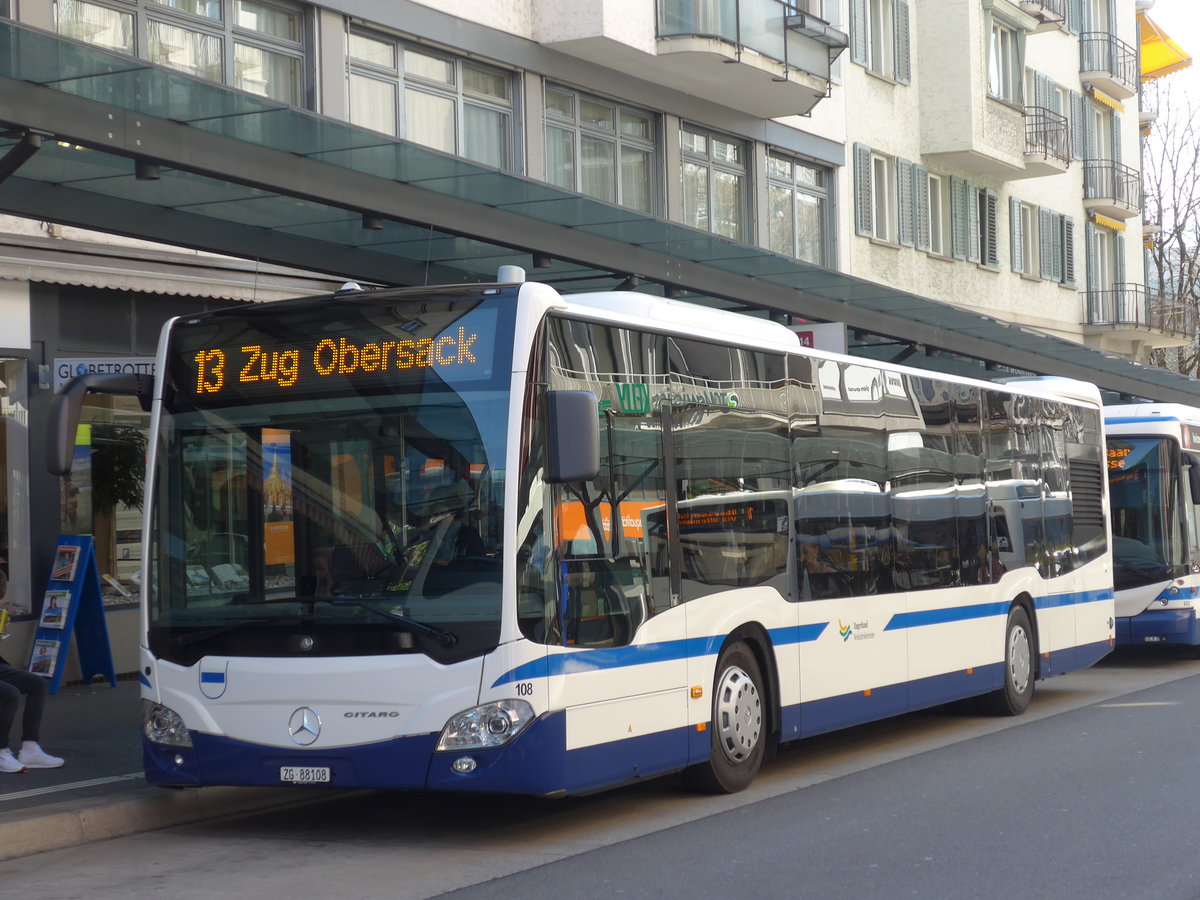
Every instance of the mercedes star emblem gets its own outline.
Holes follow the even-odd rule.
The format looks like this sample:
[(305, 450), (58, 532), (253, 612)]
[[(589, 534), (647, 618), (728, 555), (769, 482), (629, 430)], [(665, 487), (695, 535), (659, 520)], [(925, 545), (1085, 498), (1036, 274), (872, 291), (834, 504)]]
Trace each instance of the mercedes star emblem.
[(294, 711), (290, 718), (288, 730), (294, 742), (301, 746), (308, 746), (315, 742), (319, 735), (321, 727), (321, 720), (317, 713), (309, 707), (303, 707)]

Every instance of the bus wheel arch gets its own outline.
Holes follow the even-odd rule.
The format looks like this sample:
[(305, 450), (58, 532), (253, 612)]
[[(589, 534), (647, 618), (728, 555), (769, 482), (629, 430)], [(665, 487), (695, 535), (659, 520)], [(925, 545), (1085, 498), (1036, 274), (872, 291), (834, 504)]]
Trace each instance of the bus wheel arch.
[(1010, 605), (1007, 615), (1004, 634), (1002, 687), (980, 698), (982, 711), (1001, 716), (1017, 716), (1025, 712), (1032, 700), (1038, 673), (1038, 643), (1031, 599), (1024, 594)]
[(712, 688), (708, 759), (687, 768), (682, 773), (685, 785), (692, 790), (705, 793), (735, 793), (747, 787), (755, 777), (771, 744), (773, 723), (777, 718), (772, 697), (777, 695), (770, 685), (765, 662), (766, 635), (752, 627), (736, 630), (726, 639), (717, 657)]

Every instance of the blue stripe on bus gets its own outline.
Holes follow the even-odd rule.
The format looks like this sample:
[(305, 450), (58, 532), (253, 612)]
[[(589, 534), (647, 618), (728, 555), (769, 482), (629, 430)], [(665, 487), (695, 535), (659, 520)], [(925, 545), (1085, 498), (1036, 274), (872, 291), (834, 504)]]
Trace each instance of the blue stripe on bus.
[[(1110, 418), (1106, 417), (1104, 421), (1106, 425), (1121, 424), (1138, 424), (1168, 422), (1176, 422), (1178, 423), (1186, 421), (1174, 416), (1139, 416), (1137, 417), (1122, 417)], [(1123, 437), (1120, 435), (1114, 435), (1113, 437)]]
[[(584, 672), (605, 670), (713, 655), (718, 651), (726, 636), (716, 635), (660, 643), (612, 648), (582, 649), (575, 653), (557, 654), (543, 657), (517, 667), (503, 674), (493, 683), (492, 688), (518, 681)], [(768, 633), (774, 645), (779, 646), (815, 641), (828, 626), (828, 622), (772, 629)]]
[[(920, 627), (990, 617), (1007, 616), (1011, 604), (1007, 602), (987, 603), (941, 609), (920, 610), (895, 614), (885, 627), (884, 631)], [(1109, 600), (1113, 598), (1113, 590), (1105, 588), (1091, 591), (1048, 595), (1034, 599), (1034, 607), (1039, 610), (1059, 608)]]

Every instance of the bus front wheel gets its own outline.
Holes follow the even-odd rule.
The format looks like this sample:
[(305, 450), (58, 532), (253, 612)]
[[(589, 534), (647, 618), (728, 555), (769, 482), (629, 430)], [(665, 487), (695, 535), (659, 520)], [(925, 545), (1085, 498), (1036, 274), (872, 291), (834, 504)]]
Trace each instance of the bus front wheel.
[(1015, 716), (1022, 714), (1029, 706), (1034, 692), (1035, 674), (1035, 660), (1032, 631), (1028, 614), (1022, 606), (1014, 606), (1009, 612), (1005, 634), (1004, 669), (1004, 683), (1002, 688), (982, 698), (984, 710), (994, 715)]
[(762, 677), (756, 657), (746, 644), (739, 642), (728, 646), (718, 659), (712, 704), (712, 717), (709, 724), (710, 742), (709, 760), (687, 768), (683, 773), (685, 784), (692, 790), (708, 793), (734, 793), (742, 790), (749, 785), (759, 770), (767, 741), (765, 699), (761, 689)]

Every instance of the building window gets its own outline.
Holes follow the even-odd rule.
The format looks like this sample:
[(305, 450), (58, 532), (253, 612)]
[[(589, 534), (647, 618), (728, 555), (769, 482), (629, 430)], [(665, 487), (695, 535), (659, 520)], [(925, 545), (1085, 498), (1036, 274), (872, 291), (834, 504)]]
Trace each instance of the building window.
[(511, 169), (513, 104), (511, 75), (495, 68), (398, 41), (385, 36), (351, 32), (349, 40), (350, 122), (496, 168)]
[(1021, 58), (1019, 33), (1014, 29), (999, 22), (992, 22), (988, 59), (988, 88), (990, 96), (1011, 104), (1020, 104), (1022, 100), (1021, 88), (1023, 73)]
[(546, 177), (548, 181), (562, 188), (647, 213), (656, 212), (657, 135), (656, 116), (650, 112), (555, 86), (546, 88), (545, 100)]
[(745, 163), (747, 152), (745, 144), (737, 139), (687, 125), (681, 128), (683, 208), (685, 224), (736, 240), (746, 240), (747, 179)]
[(908, 0), (850, 0), (851, 60), (875, 74), (906, 84), (911, 80), (910, 16)]
[(1016, 198), (1010, 198), (1010, 237), (1011, 265), (1013, 272), (1033, 276), (1038, 275), (1038, 225), (1037, 208)]
[(153, 63), (207, 80), (214, 81), (294, 106), (304, 105), (305, 22), (302, 7), (277, 0), (139, 0), (104, 3), (58, 0), (54, 9), (58, 33), (110, 50), (139, 56)]
[(937, 255), (950, 256), (950, 203), (948, 182), (944, 176), (928, 173), (928, 216), (929, 252)]
[(768, 159), (769, 227), (769, 245), (772, 252), (821, 265), (830, 266), (828, 194), (831, 173), (827, 169), (771, 152)]
[[(898, 182), (898, 159), (879, 153), (862, 144), (854, 144), (855, 233), (859, 235), (895, 244), (899, 237), (900, 200)], [(912, 221), (912, 202), (906, 206), (909, 217), (910, 232)], [(910, 174), (913, 168), (911, 163), (903, 163)], [(909, 177), (908, 190), (912, 194), (912, 181)], [(912, 244), (911, 234), (907, 243)]]

